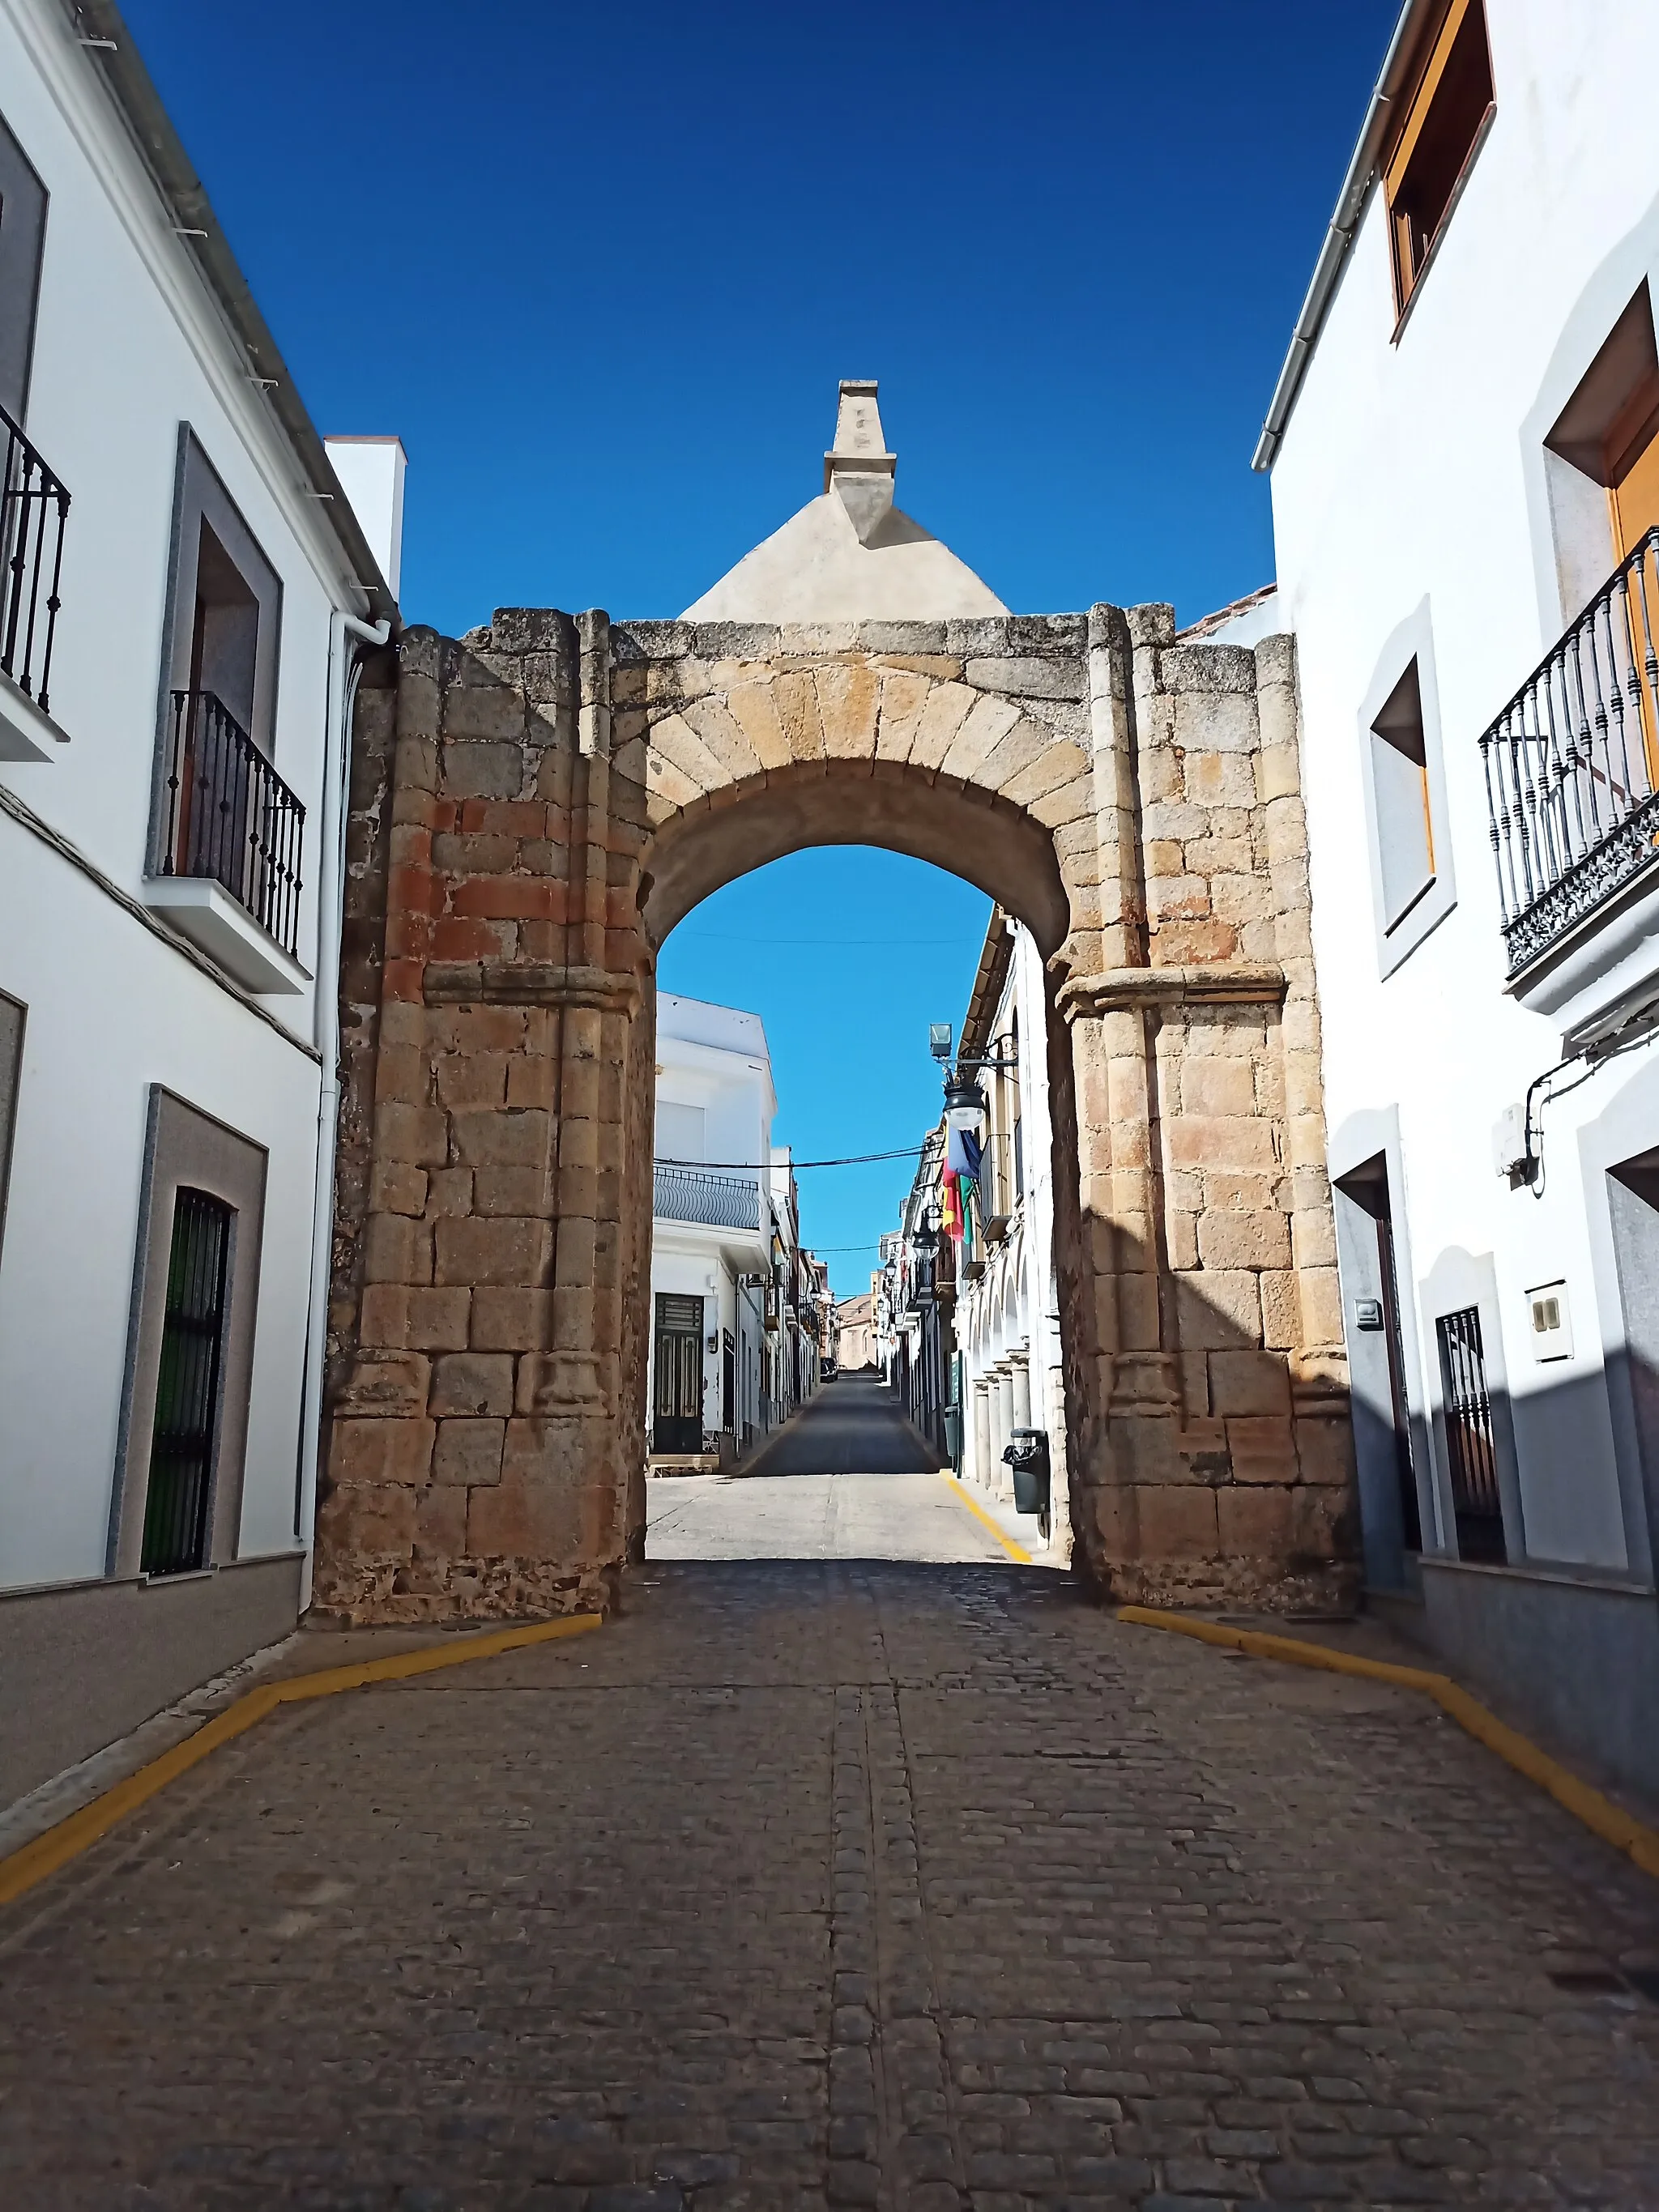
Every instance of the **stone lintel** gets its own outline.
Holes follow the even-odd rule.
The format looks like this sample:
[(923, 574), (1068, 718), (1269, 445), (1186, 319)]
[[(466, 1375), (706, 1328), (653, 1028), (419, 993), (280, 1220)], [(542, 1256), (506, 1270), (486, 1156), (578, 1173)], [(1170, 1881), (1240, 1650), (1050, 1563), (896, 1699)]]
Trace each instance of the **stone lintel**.
[(428, 1005), (479, 1003), (584, 1007), (635, 1015), (640, 1005), (641, 986), (636, 976), (617, 975), (597, 967), (532, 962), (428, 962), (424, 972), (423, 994)]
[(1275, 963), (1221, 963), (1209, 964), (1122, 968), (1074, 977), (1061, 987), (1057, 997), (1061, 1013), (1069, 1023), (1085, 1016), (1145, 1006), (1224, 1003), (1279, 1005), (1285, 996), (1286, 982), (1283, 969)]

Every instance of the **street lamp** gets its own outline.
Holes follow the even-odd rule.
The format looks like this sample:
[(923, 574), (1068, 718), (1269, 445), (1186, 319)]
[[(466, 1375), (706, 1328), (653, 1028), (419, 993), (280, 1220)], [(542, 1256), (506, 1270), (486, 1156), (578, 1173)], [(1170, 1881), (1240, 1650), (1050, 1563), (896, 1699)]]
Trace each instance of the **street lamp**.
[(948, 1127), (953, 1129), (976, 1131), (985, 1111), (985, 1100), (977, 1079), (963, 1073), (962, 1065), (958, 1065), (946, 1074), (945, 1085), (945, 1117)]
[(952, 1029), (950, 1024), (932, 1024), (929, 1031), (931, 1056), (945, 1068), (945, 1115), (949, 1128), (975, 1130), (985, 1112), (985, 1100), (975, 1075), (964, 1071), (1014, 1072), (1018, 1066), (1018, 1056), (958, 1054), (952, 1060)]

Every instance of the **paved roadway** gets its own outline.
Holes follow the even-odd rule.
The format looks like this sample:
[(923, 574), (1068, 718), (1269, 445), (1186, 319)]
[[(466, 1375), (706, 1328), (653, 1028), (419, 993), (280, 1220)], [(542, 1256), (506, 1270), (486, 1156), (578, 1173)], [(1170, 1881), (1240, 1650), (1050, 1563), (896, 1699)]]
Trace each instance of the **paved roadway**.
[(933, 1457), (904, 1417), (896, 1393), (877, 1380), (847, 1376), (825, 1386), (781, 1433), (729, 1476), (660, 1477), (647, 1485), (648, 1556), (654, 1560), (763, 1559), (878, 1559), (942, 1562), (1000, 1559), (1006, 1555), (995, 1535), (935, 1471)]
[[(1617, 1974), (1659, 1968), (1659, 1889), (1408, 1692), (1231, 1656), (1107, 1617), (1065, 1576), (1007, 1565), (827, 1559), (653, 1564), (631, 1577), (623, 1613), (594, 1635), (286, 1710), (211, 1759), (44, 1887), (0, 1914), (0, 2204), (38, 2212), (1224, 2212), (1239, 2206), (1659, 2208), (1659, 2009)], [(338, 1643), (314, 1633), (295, 1663), (326, 1664)]]

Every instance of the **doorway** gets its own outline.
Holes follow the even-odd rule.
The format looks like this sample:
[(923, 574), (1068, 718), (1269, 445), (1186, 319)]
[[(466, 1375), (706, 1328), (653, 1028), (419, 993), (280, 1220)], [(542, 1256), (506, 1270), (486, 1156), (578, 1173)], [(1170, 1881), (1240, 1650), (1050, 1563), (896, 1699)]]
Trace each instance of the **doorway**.
[(659, 1455), (701, 1454), (703, 1441), (702, 1299), (688, 1296), (659, 1293), (655, 1299), (653, 1376), (653, 1449)]
[(1367, 1581), (1378, 1589), (1401, 1589), (1412, 1584), (1413, 1559), (1423, 1549), (1422, 1515), (1413, 1432), (1401, 1283), (1401, 1273), (1387, 1157), (1380, 1152), (1335, 1182), (1338, 1238), (1343, 1281)]

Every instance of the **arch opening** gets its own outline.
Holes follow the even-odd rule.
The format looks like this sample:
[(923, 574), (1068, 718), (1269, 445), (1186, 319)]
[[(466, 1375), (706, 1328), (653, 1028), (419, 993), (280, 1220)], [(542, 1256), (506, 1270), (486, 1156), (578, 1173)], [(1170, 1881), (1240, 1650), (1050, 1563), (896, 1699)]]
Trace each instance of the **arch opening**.
[[(1075, 1179), (1076, 1133), (1067, 1085), (1054, 1117), (1047, 1044), (1054, 992), (1034, 937), (1004, 906), (974, 899), (963, 870), (886, 866), (901, 847), (883, 823), (860, 842), (813, 833), (843, 828), (835, 774), (812, 778), (813, 815), (792, 820), (792, 853), (816, 854), (814, 866), (757, 865), (745, 820), (757, 793), (687, 826), (705, 851), (716, 836), (728, 881), (684, 917), (689, 936), (653, 949), (655, 1135), (642, 1416), (647, 1468), (679, 1480), (647, 1483), (647, 1556), (775, 1556), (779, 1545), (823, 1544), (838, 1556), (1070, 1559), (1073, 1535), (1063, 1334), (1073, 1327), (1054, 1270), (1054, 1173)], [(948, 1224), (943, 1194), (945, 1069), (928, 1053), (929, 1021), (950, 1015), (957, 1054), (986, 1062), (971, 1201)], [(1018, 1426), (1043, 1436), (1052, 1492), (1042, 1513), (1018, 1510), (1005, 1452)], [(898, 936), (892, 951), (845, 948), (827, 928), (866, 937), (876, 921)], [(1024, 1006), (1039, 1058), (1023, 1066), (1010, 1045)], [(777, 1126), (752, 1145), (769, 1078), (776, 1088)], [(732, 1171), (750, 1158), (773, 1162), (769, 1182)], [(819, 1382), (825, 1352), (842, 1363), (836, 1389)], [(966, 1487), (954, 1492), (932, 1478), (951, 1468)], [(769, 928), (810, 934), (769, 944)]]
[(641, 916), (648, 942), (656, 948), (698, 904), (738, 877), (796, 852), (830, 845), (879, 847), (931, 864), (970, 883), (1028, 927), (1045, 960), (1063, 945), (1071, 926), (1070, 908), (1049, 830), (1000, 795), (938, 782), (920, 769), (859, 762), (799, 765), (732, 787), (720, 806), (690, 807), (656, 831), (641, 858)]

